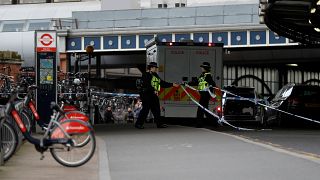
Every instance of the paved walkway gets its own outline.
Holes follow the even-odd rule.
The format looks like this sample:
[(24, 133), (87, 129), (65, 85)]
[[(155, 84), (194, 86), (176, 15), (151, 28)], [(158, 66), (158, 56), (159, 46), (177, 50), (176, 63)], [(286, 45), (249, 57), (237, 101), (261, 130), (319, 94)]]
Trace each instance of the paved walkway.
[(106, 126), (95, 126), (97, 137), (97, 150), (93, 158), (86, 165), (76, 168), (68, 168), (58, 164), (52, 157), (48, 151), (44, 160), (40, 161), (40, 155), (31, 144), (25, 143), (12, 159), (9, 160), (5, 165), (0, 167), (0, 180), (55, 180), (59, 179), (76, 180), (175, 180), (235, 180), (284, 180), (288, 179), (293, 180), (312, 180), (319, 179), (320, 175), (320, 159), (315, 157), (310, 157), (252, 141), (228, 134), (221, 133), (209, 130), (186, 127), (174, 126), (164, 129), (158, 129), (153, 125), (147, 125), (146, 129), (140, 130), (133, 128), (133, 125), (120, 126), (122, 125)]
[(60, 180), (98, 180), (99, 178), (99, 148), (99, 143), (97, 143), (97, 149), (95, 154), (91, 160), (86, 164), (80, 167), (75, 168), (71, 168), (65, 167), (56, 162), (52, 157), (49, 151), (45, 152), (45, 158), (42, 160), (40, 160), (40, 154), (35, 150), (34, 146), (27, 142), (25, 142), (21, 147), (17, 153), (7, 162), (6, 162), (4, 166), (0, 166), (0, 180)]
[(109, 126), (97, 128), (97, 134), (106, 142), (109, 159), (110, 172), (112, 180), (199, 180), (271, 180), (299, 180), (303, 179), (308, 180), (320, 179), (320, 161), (319, 159), (297, 154), (263, 144), (256, 143), (239, 137), (204, 129), (174, 126), (164, 129), (158, 129), (153, 126), (148, 126), (142, 130), (135, 129), (133, 126)]

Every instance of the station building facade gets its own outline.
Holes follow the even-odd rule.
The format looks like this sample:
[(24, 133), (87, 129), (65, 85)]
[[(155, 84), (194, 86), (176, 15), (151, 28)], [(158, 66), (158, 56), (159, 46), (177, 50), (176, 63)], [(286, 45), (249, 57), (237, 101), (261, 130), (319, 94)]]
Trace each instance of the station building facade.
[[(73, 71), (73, 65), (75, 61), (85, 55), (85, 46), (90, 45), (95, 47), (92, 71), (94, 77), (100, 82), (111, 77), (138, 77), (145, 68), (145, 42), (156, 36), (162, 41), (173, 41), (192, 40), (196, 42), (224, 43), (224, 85), (254, 86), (258, 92), (266, 96), (276, 93), (285, 83), (306, 83), (319, 85), (320, 73), (318, 69), (320, 53), (318, 48), (307, 47), (284, 37), (279, 36), (264, 25), (259, 23), (258, 4), (227, 4), (210, 6), (167, 8), (133, 9), (117, 10), (102, 10), (98, 8), (88, 9), (83, 8), (78, 11), (73, 11), (70, 17), (59, 18), (48, 23), (48, 29), (56, 29), (58, 33), (58, 42), (60, 57), (61, 69), (65, 71)], [(31, 29), (33, 20), (14, 20), (23, 23), (20, 33), (28, 33), (32, 35), (37, 28)], [(6, 28), (7, 20), (2, 20), (0, 24), (0, 36), (7, 32)], [(86, 62), (84, 60), (81, 65), (85, 71)], [(30, 55), (28, 62), (32, 64), (33, 59)], [(32, 36), (28, 37), (23, 39), (32, 39)], [(20, 32), (9, 32), (15, 34)]]

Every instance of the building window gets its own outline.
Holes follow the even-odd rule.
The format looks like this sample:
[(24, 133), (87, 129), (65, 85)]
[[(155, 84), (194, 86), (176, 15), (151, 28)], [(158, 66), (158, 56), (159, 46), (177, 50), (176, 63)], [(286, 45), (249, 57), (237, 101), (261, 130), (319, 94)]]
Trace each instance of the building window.
[(11, 0), (0, 0), (0, 4), (4, 5), (9, 4), (13, 4), (13, 1)]
[(175, 7), (186, 7), (186, 4), (184, 3), (175, 3)]
[(41, 30), (49, 30), (50, 28), (50, 22), (33, 22), (35, 23), (30, 23), (28, 30), (30, 31)]
[(19, 4), (19, 0), (12, 0), (12, 4)]
[(158, 4), (158, 8), (167, 8), (167, 4)]
[(3, 26), (3, 30), (1, 31), (6, 32), (19, 32), (23, 30), (24, 23), (13, 23), (11, 24), (4, 24)]

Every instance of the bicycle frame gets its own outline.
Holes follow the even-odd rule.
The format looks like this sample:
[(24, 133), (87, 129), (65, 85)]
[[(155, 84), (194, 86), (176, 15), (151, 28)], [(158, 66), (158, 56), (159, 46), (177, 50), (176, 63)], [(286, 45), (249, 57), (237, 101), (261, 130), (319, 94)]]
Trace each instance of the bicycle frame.
[[(24, 100), (23, 105), (24, 103), (25, 108), (29, 108), (31, 111), (33, 115), (39, 126), (43, 128), (47, 127), (47, 125), (43, 123), (44, 122), (40, 120), (40, 117), (36, 109), (35, 105), (32, 100), (31, 91), (29, 91), (25, 97)], [(81, 120), (85, 122), (89, 122), (89, 118), (83, 113), (79, 111), (75, 110), (77, 111), (69, 111), (64, 113), (62, 119), (59, 114), (56, 119), (61, 119), (58, 121), (64, 121), (68, 119), (74, 119)], [(62, 107), (64, 111), (64, 104)]]
[[(82, 134), (88, 132), (92, 130), (92, 128), (89, 124), (84, 122), (84, 121), (72, 119), (73, 120), (65, 120), (63, 125), (62, 126), (58, 120), (59, 115), (60, 114), (54, 111), (53, 116), (52, 114), (48, 127), (44, 129), (46, 129), (45, 133), (41, 139), (38, 139), (31, 136), (31, 135), (27, 130), (18, 112), (15, 108), (13, 104), (16, 94), (10, 97), (10, 99), (6, 106), (5, 112), (6, 116), (12, 116), (15, 122), (26, 139), (31, 143), (35, 145), (37, 145), (41, 147), (48, 147), (53, 145), (54, 144), (65, 144), (63, 145), (69, 144), (72, 146), (74, 145), (69, 134), (74, 134), (78, 133)], [(52, 130), (55, 125), (58, 127), (58, 130), (52, 132)], [(53, 134), (54, 135), (54, 139), (53, 139), (49, 136)]]

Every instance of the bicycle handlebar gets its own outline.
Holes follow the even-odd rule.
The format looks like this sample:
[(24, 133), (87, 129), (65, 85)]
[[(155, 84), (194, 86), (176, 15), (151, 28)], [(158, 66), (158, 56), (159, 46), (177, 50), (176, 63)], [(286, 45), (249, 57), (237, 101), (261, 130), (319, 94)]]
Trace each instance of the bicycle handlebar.
[(50, 108), (62, 114), (65, 114), (65, 112), (61, 109), (59, 105), (54, 102), (51, 102), (50, 104)]

